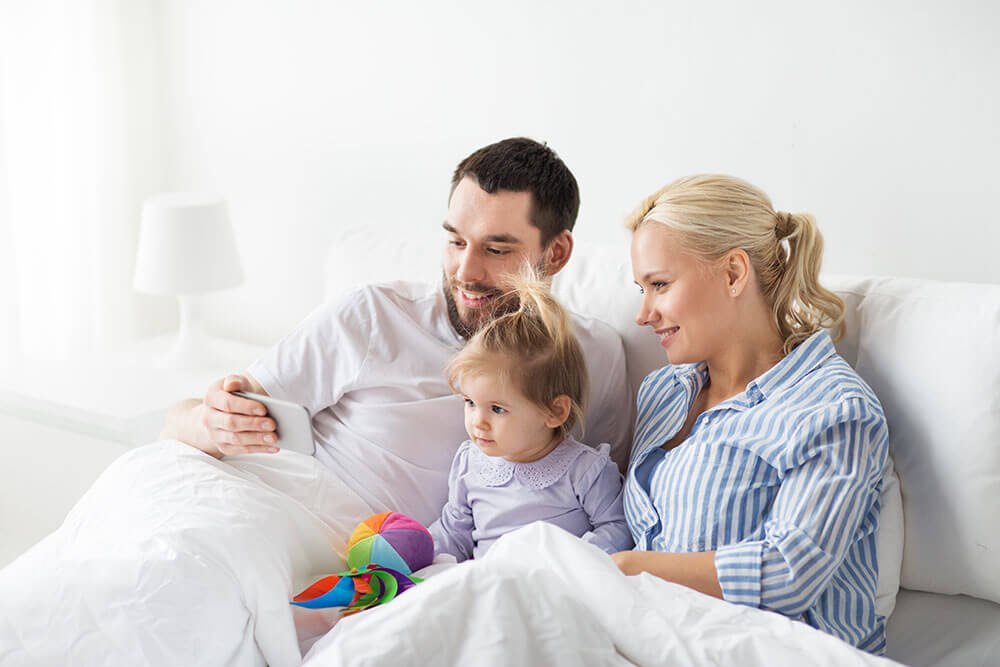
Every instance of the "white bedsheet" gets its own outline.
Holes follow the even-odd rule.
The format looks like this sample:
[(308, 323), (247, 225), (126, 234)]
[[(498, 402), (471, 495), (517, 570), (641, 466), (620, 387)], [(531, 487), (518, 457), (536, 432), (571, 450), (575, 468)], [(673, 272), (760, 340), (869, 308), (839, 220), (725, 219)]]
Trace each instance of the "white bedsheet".
[(320, 576), (344, 569), (343, 553), (347, 536), (373, 510), (312, 458), (292, 453), (234, 457), (220, 462), (176, 441), (165, 441), (131, 451), (111, 465), (74, 508), (60, 528), (0, 572), (0, 665), (270, 665), (276, 667), (301, 664), (301, 649), (320, 636), (307, 655), (307, 665), (548, 664), (767, 664), (885, 664), (824, 634), (774, 614), (732, 605), (647, 576), (624, 577), (603, 552), (550, 525), (536, 524), (501, 538), (484, 559), (447, 568), (390, 604), (346, 619), (326, 634), (337, 613), (302, 611), (288, 604), (290, 597)]
[(164, 441), (128, 452), (109, 467), (73, 509), (62, 526), (0, 572), (0, 665), (268, 665), (277, 667), (302, 663), (290, 596), (319, 576), (345, 568), (342, 557), (347, 535), (372, 510), (312, 458), (293, 453), (234, 457), (221, 462), (176, 441)]
[(537, 523), (502, 537), (482, 560), (465, 562), (439, 574), (387, 605), (345, 619), (310, 649), (304, 664), (310, 667), (341, 665), (727, 665), (884, 665), (896, 663), (864, 653), (809, 626), (772, 613), (727, 603), (645, 574), (633, 577), (622, 576), (606, 554), (555, 527)]

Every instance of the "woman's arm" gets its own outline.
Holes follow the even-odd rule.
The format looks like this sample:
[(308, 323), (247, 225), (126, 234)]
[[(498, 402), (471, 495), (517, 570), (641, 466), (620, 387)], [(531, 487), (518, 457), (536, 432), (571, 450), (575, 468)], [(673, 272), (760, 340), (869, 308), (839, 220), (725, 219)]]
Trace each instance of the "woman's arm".
[[(859, 537), (859, 526), (868, 521), (868, 530), (874, 530), (873, 505), (877, 500), (878, 485), (887, 450), (887, 431), (883, 414), (861, 398), (850, 398), (804, 422), (801, 444), (788, 450), (788, 460), (781, 486), (771, 505), (760, 538), (717, 547), (715, 563), (725, 600), (771, 610), (796, 619), (810, 608), (823, 593)], [(874, 570), (853, 574), (874, 581)], [(872, 554), (870, 566), (875, 567)]]
[(793, 459), (770, 510), (762, 537), (718, 547), (714, 552), (691, 553), (621, 552), (612, 557), (626, 575), (646, 571), (662, 578), (734, 602), (772, 610), (796, 618), (815, 602), (845, 557), (856, 536), (857, 528), (870, 510), (875, 483), (885, 457), (887, 434), (882, 413), (870, 410), (857, 399), (846, 401), (828, 414), (812, 420), (803, 444), (791, 451)]
[(613, 554), (612, 558), (624, 574), (631, 575), (647, 572), (668, 581), (680, 584), (711, 596), (722, 599), (723, 595), (718, 579), (715, 563), (715, 552), (676, 553), (647, 551), (623, 551)]

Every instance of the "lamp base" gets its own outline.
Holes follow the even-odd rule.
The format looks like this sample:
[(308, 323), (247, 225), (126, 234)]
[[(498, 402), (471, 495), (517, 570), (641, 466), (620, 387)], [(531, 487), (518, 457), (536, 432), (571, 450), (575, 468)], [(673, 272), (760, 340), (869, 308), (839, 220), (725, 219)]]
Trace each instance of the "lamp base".
[(192, 336), (189, 331), (188, 335), (179, 335), (167, 354), (154, 360), (153, 364), (155, 368), (162, 370), (202, 370), (210, 368), (218, 368), (222, 365), (221, 361), (227, 358), (224, 342), (201, 332)]
[(178, 297), (180, 309), (180, 328), (177, 339), (165, 357), (154, 360), (154, 366), (159, 369), (176, 370), (191, 370), (211, 368), (218, 368), (227, 355), (222, 342), (208, 334), (203, 330), (200, 309), (201, 302), (197, 296), (182, 295)]

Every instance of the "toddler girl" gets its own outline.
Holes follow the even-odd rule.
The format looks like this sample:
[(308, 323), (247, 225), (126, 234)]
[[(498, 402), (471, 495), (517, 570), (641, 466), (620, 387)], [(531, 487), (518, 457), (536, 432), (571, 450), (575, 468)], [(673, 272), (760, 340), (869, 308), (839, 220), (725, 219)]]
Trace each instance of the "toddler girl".
[(585, 360), (570, 327), (570, 319), (542, 282), (519, 278), (513, 286), (519, 302), (517, 310), (494, 319), (480, 330), (446, 368), (450, 387), (465, 400), (465, 427), (470, 438), (459, 447), (449, 474), (449, 498), (440, 519), (430, 526), (437, 552), (452, 554), (458, 561), (481, 557), (501, 535), (538, 520), (555, 524), (610, 553), (631, 548), (633, 543), (622, 509), (622, 477), (608, 454), (610, 446), (603, 443), (597, 450), (580, 443), (569, 434), (581, 419), (587, 380)]

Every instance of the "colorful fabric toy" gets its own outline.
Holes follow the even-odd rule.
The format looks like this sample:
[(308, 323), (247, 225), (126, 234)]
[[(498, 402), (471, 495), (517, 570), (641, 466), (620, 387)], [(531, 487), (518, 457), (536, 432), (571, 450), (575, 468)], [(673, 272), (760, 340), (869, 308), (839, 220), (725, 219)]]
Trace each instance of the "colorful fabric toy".
[(406, 515), (393, 512), (387, 512), (370, 517), (357, 526), (348, 543), (347, 563), (352, 569), (319, 579), (293, 598), (291, 604), (312, 609), (334, 607), (346, 607), (349, 615), (390, 601), (423, 580), (411, 576), (412, 572), (432, 564), (434, 552), (433, 540), (426, 528)]
[(371, 516), (359, 524), (348, 541), (347, 565), (351, 568), (360, 568), (367, 564), (372, 563), (401, 572), (408, 575), (431, 564), (434, 557), (434, 541), (427, 529), (415, 520), (403, 514), (391, 511)]

